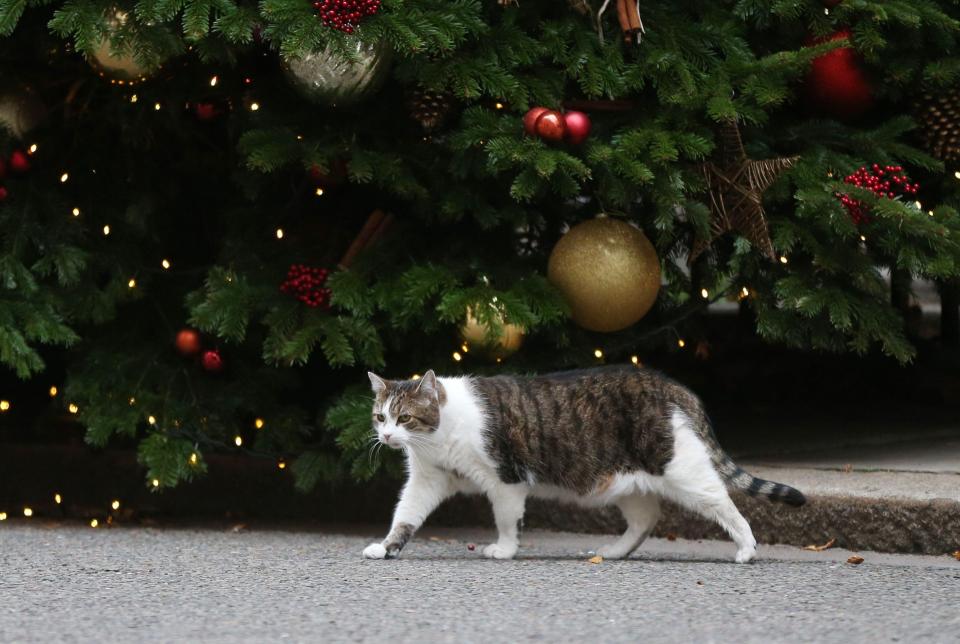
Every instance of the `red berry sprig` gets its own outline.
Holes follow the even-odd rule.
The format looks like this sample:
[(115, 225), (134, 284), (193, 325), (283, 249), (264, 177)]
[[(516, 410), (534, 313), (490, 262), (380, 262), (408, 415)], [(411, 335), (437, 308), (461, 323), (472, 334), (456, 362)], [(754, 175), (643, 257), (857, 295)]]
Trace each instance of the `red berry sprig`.
[[(919, 189), (919, 184), (910, 182), (909, 178), (903, 171), (902, 166), (893, 166), (889, 165), (882, 167), (878, 164), (874, 164), (870, 170), (862, 167), (844, 179), (845, 183), (872, 191), (879, 196), (894, 199), (901, 195), (915, 195)], [(854, 223), (858, 224), (870, 221), (867, 205), (847, 194), (838, 195), (842, 203), (846, 208)]]
[(313, 5), (324, 25), (344, 32), (351, 35), (359, 23), (363, 18), (376, 14), (380, 10), (381, 0), (314, 0)]
[(331, 290), (324, 286), (329, 274), (328, 269), (307, 266), (303, 264), (295, 264), (290, 266), (287, 274), (287, 278), (280, 286), (281, 292), (291, 294), (306, 305), (312, 308), (322, 307), (328, 309)]

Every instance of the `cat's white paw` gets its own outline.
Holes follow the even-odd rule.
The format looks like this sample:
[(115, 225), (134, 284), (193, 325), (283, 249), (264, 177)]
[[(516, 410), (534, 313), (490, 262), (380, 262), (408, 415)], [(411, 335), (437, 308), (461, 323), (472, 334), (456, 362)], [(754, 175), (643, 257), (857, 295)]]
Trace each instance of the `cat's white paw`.
[(507, 546), (499, 544), (492, 544), (485, 547), (482, 551), (485, 557), (497, 559), (512, 559), (517, 551), (517, 546)]
[(605, 559), (621, 559), (627, 556), (629, 552), (627, 549), (616, 543), (615, 543), (602, 546), (597, 549), (597, 554)]
[(367, 559), (386, 559), (386, 548), (380, 543), (372, 543), (363, 550), (363, 557)]
[(736, 563), (747, 563), (753, 559), (756, 553), (756, 548), (752, 546), (750, 547), (745, 547), (738, 550), (735, 559)]

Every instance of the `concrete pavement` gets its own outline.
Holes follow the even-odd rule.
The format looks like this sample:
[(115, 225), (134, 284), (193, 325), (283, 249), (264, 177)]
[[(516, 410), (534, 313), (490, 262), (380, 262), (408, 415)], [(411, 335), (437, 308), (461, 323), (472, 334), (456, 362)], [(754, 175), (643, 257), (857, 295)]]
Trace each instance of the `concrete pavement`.
[(758, 562), (746, 565), (731, 564), (732, 543), (650, 540), (632, 560), (590, 564), (588, 551), (610, 537), (527, 531), (520, 559), (513, 561), (488, 561), (467, 547), (468, 540), (480, 544), (491, 538), (491, 531), (466, 529), (427, 531), (411, 542), (400, 561), (365, 561), (359, 556), (364, 544), (382, 535), (385, 525), (320, 533), (254, 530), (97, 529), (20, 521), (0, 524), (0, 639), (6, 642), (113, 641), (119, 642), (406, 641), (493, 642), (535, 641), (594, 642), (865, 642), (910, 641), (953, 642), (960, 631), (957, 591), (960, 586), (960, 563), (950, 558), (861, 553), (865, 561), (857, 566), (845, 563), (851, 553), (833, 549), (818, 553), (782, 546), (760, 546)]

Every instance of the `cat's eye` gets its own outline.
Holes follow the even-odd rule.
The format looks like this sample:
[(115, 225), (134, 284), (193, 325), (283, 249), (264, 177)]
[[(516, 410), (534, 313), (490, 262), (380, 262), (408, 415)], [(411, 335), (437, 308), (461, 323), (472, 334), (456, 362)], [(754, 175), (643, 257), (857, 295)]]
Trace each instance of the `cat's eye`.
[(379, 422), (384, 422), (385, 418), (384, 414), (380, 413), (378, 413), (374, 416), (378, 423)]
[(408, 414), (402, 414), (397, 419), (399, 423), (405, 423), (410, 421), (412, 417)]

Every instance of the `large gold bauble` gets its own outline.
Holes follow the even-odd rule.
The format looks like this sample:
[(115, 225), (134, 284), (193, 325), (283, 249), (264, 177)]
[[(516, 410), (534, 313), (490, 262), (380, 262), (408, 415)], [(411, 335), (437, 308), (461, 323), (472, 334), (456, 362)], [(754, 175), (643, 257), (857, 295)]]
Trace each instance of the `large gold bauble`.
[(560, 290), (571, 309), (574, 322), (591, 331), (612, 332), (627, 328), (642, 318), (654, 304), (660, 287), (661, 274), (659, 258), (653, 245), (639, 229), (623, 221), (602, 216), (575, 226), (560, 239), (550, 255), (548, 266), (548, 280)]
[(462, 338), (470, 350), (476, 350), (492, 358), (499, 360), (505, 358), (514, 353), (521, 347), (525, 332), (523, 328), (515, 324), (504, 322), (501, 314), (496, 314), (501, 325), (502, 334), (498, 336), (493, 335), (487, 325), (481, 323), (468, 308), (465, 322), (460, 331)]
[(286, 67), (289, 78), (302, 95), (316, 103), (330, 107), (342, 107), (351, 105), (374, 94), (382, 85), (389, 73), (392, 50), (386, 41), (374, 44), (367, 44), (357, 40), (351, 45), (355, 59), (345, 58), (329, 46), (322, 51), (309, 53), (302, 57), (289, 60)]
[(119, 10), (112, 10), (106, 21), (106, 27), (104, 37), (90, 54), (90, 62), (101, 74), (116, 79), (132, 81), (145, 78), (151, 70), (138, 62), (130, 49), (114, 54), (111, 44), (111, 37), (126, 24), (128, 17), (126, 12)]

